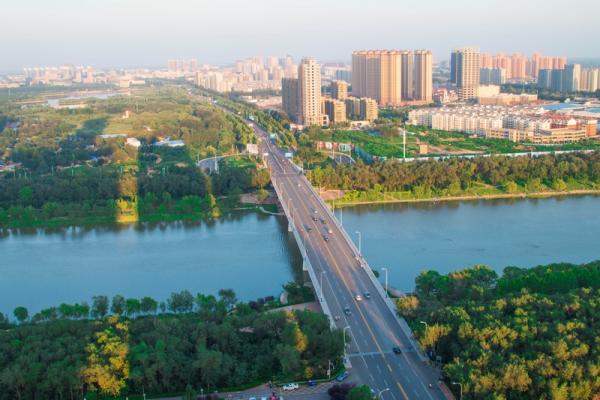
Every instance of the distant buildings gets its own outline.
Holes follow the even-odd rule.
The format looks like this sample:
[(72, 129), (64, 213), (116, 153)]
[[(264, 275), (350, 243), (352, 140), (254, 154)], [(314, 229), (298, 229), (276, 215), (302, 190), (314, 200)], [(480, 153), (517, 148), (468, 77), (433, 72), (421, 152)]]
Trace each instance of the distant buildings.
[(333, 99), (340, 100), (344, 100), (348, 98), (348, 83), (345, 81), (339, 80), (335, 80), (331, 82), (331, 96)]
[(567, 63), (566, 57), (545, 56), (536, 52), (529, 58), (520, 53), (515, 53), (511, 55), (507, 55), (503, 53), (499, 53), (494, 55), (481, 53), (481, 68), (494, 69), (499, 68), (503, 70), (507, 81), (516, 81), (533, 80), (537, 78), (540, 70), (545, 69), (563, 69)]
[(180, 59), (172, 59), (167, 61), (167, 68), (170, 73), (178, 74), (182, 74), (195, 73), (198, 71), (198, 63), (197, 59), (186, 59), (188, 60)]
[(345, 122), (347, 120), (346, 109), (346, 105), (344, 101), (331, 98), (327, 98), (329, 99), (324, 99), (324, 112), (328, 117), (329, 123), (334, 124)]
[(424, 50), (418, 50), (414, 52), (397, 50), (368, 50), (366, 51), (355, 51), (352, 55), (352, 94), (357, 97), (366, 97), (374, 99), (381, 106), (399, 106), (411, 101), (424, 102), (431, 102), (432, 96), (432, 55), (430, 51)]
[(292, 120), (296, 120), (299, 113), (299, 98), (298, 79), (294, 78), (282, 78), (282, 107), (284, 111)]
[(322, 112), (321, 89), (321, 74), (320, 67), (314, 58), (303, 58), (298, 68), (298, 78), (284, 78), (282, 81), (282, 100), (283, 108), (291, 119), (301, 125), (309, 126), (312, 125), (327, 125), (328, 121), (327, 115)]
[(543, 69), (539, 71), (537, 82), (538, 89), (547, 89), (556, 92), (562, 92), (566, 93), (573, 92), (594, 92), (600, 88), (600, 69), (583, 68), (578, 64), (568, 64), (562, 69)]
[(506, 71), (502, 68), (489, 68), (480, 68), (480, 84), (485, 85), (501, 85), (506, 83)]
[(501, 139), (538, 144), (559, 144), (576, 142), (596, 135), (597, 120), (592, 118), (576, 117), (551, 112), (535, 106), (512, 106), (472, 105), (474, 106), (448, 107), (412, 110), (409, 114), (409, 123), (413, 125), (427, 126), (433, 129), (447, 131), (457, 131), (489, 138)]
[(478, 89), (480, 82), (480, 55), (479, 51), (473, 48), (461, 48), (463, 49), (454, 50), (451, 55), (454, 64), (451, 67), (455, 74), (455, 78), (458, 91), (459, 100), (469, 100), (477, 98), (478, 94)]
[(378, 117), (378, 107), (377, 103), (374, 99), (368, 98), (360, 98), (360, 114), (359, 116), (361, 120), (366, 121), (375, 121)]

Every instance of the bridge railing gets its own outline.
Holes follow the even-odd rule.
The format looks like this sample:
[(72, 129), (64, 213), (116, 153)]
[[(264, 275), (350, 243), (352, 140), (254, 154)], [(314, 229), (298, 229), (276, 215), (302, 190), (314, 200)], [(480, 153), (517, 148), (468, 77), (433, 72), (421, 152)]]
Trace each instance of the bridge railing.
[[(413, 347), (416, 351), (421, 361), (426, 361), (427, 357), (426, 356), (417, 342), (411, 329), (403, 318), (399, 316), (396, 306), (383, 287), (381, 283), (374, 274), (367, 261), (363, 258), (355, 244), (329, 207), (309, 181), (308, 186), (319, 202), (329, 214), (353, 252), (356, 258), (360, 259), (360, 264), (378, 292), (382, 297), (385, 303)], [(299, 171), (301, 168), (292, 163)], [(307, 179), (305, 176), (303, 179)]]
[(324, 313), (324, 314), (328, 316), (331, 328), (335, 328), (334, 318), (324, 297), (319, 295), (323, 292), (319, 281), (312, 265), (310, 262), (305, 244), (297, 227), (290, 211), (287, 207), (287, 203), (284, 199), (283, 191), (279, 188), (279, 184), (272, 175), (272, 184), (279, 199), (292, 231), (301, 253), (304, 265), (305, 266), (315, 290), (315, 294)]

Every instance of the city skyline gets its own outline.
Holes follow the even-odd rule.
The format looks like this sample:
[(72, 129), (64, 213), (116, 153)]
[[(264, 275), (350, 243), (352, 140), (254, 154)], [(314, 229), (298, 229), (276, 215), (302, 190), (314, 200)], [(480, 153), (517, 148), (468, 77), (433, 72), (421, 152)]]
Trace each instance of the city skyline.
[[(210, 12), (206, 12), (208, 2), (191, 3), (184, 0), (175, 0), (166, 4), (133, 0), (124, 3), (110, 0), (105, 2), (60, 0), (47, 4), (39, 0), (11, 1), (3, 7), (4, 20), (0, 40), (3, 56), (0, 62), (0, 73), (19, 72), (25, 67), (68, 64), (91, 65), (99, 68), (112, 67), (163, 67), (167, 58), (197, 58), (200, 63), (224, 65), (255, 54), (291, 54), (296, 59), (311, 55), (323, 63), (348, 60), (348, 55), (357, 48), (431, 48), (435, 61), (448, 59), (451, 48), (473, 46), (487, 52), (519, 52), (530, 54), (536, 51), (573, 57), (600, 57), (588, 43), (595, 26), (592, 13), (580, 12), (595, 3), (591, 0), (577, 0), (559, 13), (543, 11), (560, 5), (554, 0), (535, 0), (519, 4), (519, 13), (514, 13), (510, 3), (491, 0), (477, 3), (467, 0), (447, 4), (438, 0), (427, 0), (410, 8), (385, 0), (379, 0), (367, 10), (357, 1), (332, 1), (322, 4), (313, 0), (287, 5), (271, 0), (250, 4), (237, 0), (227, 0), (210, 6)], [(359, 30), (360, 34), (351, 42), (338, 41), (336, 46), (327, 45), (320, 37), (348, 37)], [(490, 7), (494, 7), (494, 17), (488, 18)], [(312, 12), (318, 4), (319, 16)], [(387, 13), (378, 13), (385, 6)], [(510, 43), (519, 42), (518, 48)], [(322, 18), (329, 14), (335, 18)], [(397, 23), (400, 15), (403, 23)]]

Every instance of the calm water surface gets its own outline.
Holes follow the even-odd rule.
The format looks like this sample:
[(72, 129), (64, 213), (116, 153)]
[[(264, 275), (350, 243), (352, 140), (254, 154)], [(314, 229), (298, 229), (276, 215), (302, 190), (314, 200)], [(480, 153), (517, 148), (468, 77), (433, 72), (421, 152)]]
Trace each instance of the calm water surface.
[(160, 301), (165, 300), (171, 292), (187, 289), (194, 293), (215, 293), (221, 288), (233, 288), (241, 299), (248, 300), (280, 293), (282, 284), (295, 279), (301, 268), (301, 260), (295, 243), (288, 237), (287, 226), (281, 218), (252, 213), (228, 217), (212, 224), (200, 223), (174, 223), (134, 225), (118, 227), (72, 228), (53, 231), (38, 230), (31, 232), (6, 233), (0, 240), (0, 312), (10, 313), (18, 305), (23, 305), (34, 311), (63, 302), (71, 303), (91, 300), (92, 296), (100, 294), (111, 296), (118, 293), (128, 297), (151, 296)]
[(353, 239), (358, 240), (355, 231), (361, 230), (363, 252), (373, 268), (388, 267), (390, 285), (406, 291), (414, 290), (414, 278), (423, 270), (434, 269), (444, 273), (475, 264), (485, 264), (500, 272), (504, 267), (512, 265), (528, 267), (562, 261), (566, 262), (581, 263), (600, 259), (600, 196), (575, 197), (519, 200), (502, 200), (463, 202), (379, 205), (366, 205), (343, 210), (343, 224)]
[[(85, 301), (98, 294), (112, 295), (119, 293), (127, 297), (151, 296), (162, 301), (172, 292), (187, 289), (192, 292), (215, 293), (222, 287), (232, 287), (243, 300), (279, 294), (282, 284), (299, 277), (301, 264), (298, 252), (282, 218), (249, 213), (231, 216), (214, 223), (170, 223), (120, 227), (72, 228), (54, 231), (6, 232), (0, 238), (0, 311), (11, 314), (16, 305), (24, 305), (34, 312), (46, 306)], [(375, 205), (346, 208), (343, 212), (343, 225), (356, 241), (355, 231), (361, 230), (363, 252), (374, 268), (388, 267), (390, 284), (405, 291), (413, 290), (415, 277), (423, 270), (434, 269), (445, 272), (479, 263), (487, 264), (500, 272), (507, 265), (530, 266), (562, 261), (580, 263), (600, 259), (600, 197), (587, 196), (536, 200), (503, 200), (454, 203)]]

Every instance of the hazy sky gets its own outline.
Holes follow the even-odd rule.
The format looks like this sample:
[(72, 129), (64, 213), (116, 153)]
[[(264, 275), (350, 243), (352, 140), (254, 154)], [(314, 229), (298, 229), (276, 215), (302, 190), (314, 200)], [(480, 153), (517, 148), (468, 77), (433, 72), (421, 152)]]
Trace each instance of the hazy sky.
[(365, 48), (425, 48), (433, 50), (435, 59), (447, 59), (451, 47), (475, 46), (484, 51), (524, 52), (530, 53), (535, 50), (554, 55), (581, 56), (600, 56), (600, 47), (597, 30), (600, 13), (600, 0), (270, 0), (0, 0), (0, 71), (18, 71), (25, 66), (54, 65), (68, 63), (102, 66), (165, 66), (168, 58), (197, 58), (201, 63), (226, 64), (240, 58), (256, 54), (290, 54), (294, 56), (313, 55), (321, 61), (349, 60), (351, 50)]

